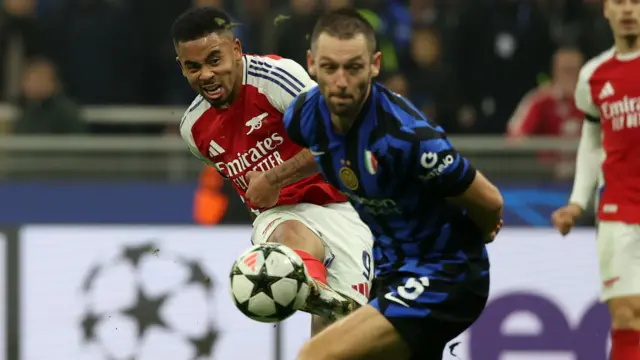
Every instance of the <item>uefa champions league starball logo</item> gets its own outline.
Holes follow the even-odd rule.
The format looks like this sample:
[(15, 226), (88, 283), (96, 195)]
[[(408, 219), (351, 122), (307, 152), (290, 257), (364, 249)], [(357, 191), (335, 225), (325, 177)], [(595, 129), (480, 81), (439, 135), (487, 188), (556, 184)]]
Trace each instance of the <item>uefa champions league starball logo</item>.
[(88, 359), (121, 360), (156, 360), (160, 359), (185, 360), (198, 360), (211, 359), (218, 334), (212, 319), (212, 298), (214, 285), (199, 262), (180, 255), (163, 253), (152, 241), (145, 244), (125, 247), (119, 255), (105, 262), (94, 264), (85, 277), (81, 290), (85, 304), (80, 322), (82, 342)]

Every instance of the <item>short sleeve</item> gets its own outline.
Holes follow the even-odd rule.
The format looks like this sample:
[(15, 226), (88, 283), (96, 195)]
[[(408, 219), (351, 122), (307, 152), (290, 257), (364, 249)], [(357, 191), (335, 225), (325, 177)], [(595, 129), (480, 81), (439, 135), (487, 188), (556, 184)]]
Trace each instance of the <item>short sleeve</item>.
[(419, 179), (428, 186), (434, 188), (445, 197), (451, 197), (459, 195), (466, 191), (474, 180), (476, 175), (476, 170), (470, 164), (467, 159), (460, 155), (446, 138), (419, 138), (415, 145), (417, 149), (417, 157), (415, 160), (417, 168), (417, 174)]
[(585, 114), (586, 121), (599, 122), (600, 120), (600, 113), (598, 108), (593, 101), (591, 85), (590, 84), (590, 79), (595, 69), (594, 63), (588, 63), (581, 69), (578, 81), (576, 85), (574, 96), (576, 107)]
[(266, 82), (267, 89), (266, 94), (268, 99), (273, 106), (281, 112), (285, 111), (300, 93), (304, 92), (317, 85), (311, 78), (305, 69), (297, 63), (290, 59), (283, 58), (272, 62), (272, 66), (269, 70), (273, 80)]
[(303, 126), (302, 122), (304, 121), (303, 116), (303, 112), (306, 100), (307, 93), (302, 93), (294, 99), (285, 111), (283, 115), (283, 121), (286, 133), (291, 140), (298, 145), (304, 147), (309, 147), (307, 139), (306, 140), (302, 130)]

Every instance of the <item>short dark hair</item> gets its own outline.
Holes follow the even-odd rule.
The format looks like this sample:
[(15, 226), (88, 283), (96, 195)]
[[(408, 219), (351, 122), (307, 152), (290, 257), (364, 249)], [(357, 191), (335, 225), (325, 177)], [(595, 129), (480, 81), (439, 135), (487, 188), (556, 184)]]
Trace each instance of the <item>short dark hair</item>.
[(351, 8), (342, 8), (331, 11), (321, 16), (314, 27), (311, 38), (311, 44), (312, 48), (322, 33), (326, 33), (331, 36), (344, 40), (351, 39), (361, 33), (366, 38), (369, 49), (372, 54), (376, 48), (376, 34), (374, 29), (370, 23), (356, 10)]
[(230, 32), (235, 25), (230, 18), (225, 12), (214, 7), (195, 7), (186, 11), (176, 18), (172, 26), (172, 37), (174, 44), (181, 42), (192, 41), (206, 36), (212, 33)]

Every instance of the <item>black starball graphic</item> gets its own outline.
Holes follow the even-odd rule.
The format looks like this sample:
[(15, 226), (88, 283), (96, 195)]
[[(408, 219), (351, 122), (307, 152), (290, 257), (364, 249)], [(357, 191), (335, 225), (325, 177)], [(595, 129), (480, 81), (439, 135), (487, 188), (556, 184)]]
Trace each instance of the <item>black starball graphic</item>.
[[(173, 360), (202, 360), (211, 358), (218, 334), (211, 317), (214, 284), (199, 262), (174, 253), (167, 254), (156, 246), (156, 240), (142, 244), (125, 246), (118, 256), (107, 262), (92, 265), (86, 275), (81, 287), (82, 294), (86, 300), (80, 323), (82, 343), (101, 353), (101, 357), (110, 360), (157, 360), (160, 354)], [(162, 276), (179, 274), (169, 286), (159, 291), (148, 291), (147, 282), (151, 272), (156, 284), (163, 282)], [(115, 301), (113, 295), (125, 294)], [(163, 269), (162, 274), (158, 273), (158, 269)]]

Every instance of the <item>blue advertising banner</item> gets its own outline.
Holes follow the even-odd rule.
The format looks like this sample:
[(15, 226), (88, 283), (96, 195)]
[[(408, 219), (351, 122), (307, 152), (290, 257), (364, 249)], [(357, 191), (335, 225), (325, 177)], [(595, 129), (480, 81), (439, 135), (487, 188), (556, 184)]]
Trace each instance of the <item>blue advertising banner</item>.
[[(197, 183), (126, 182), (0, 182), (0, 224), (7, 225), (26, 223), (63, 223), (86, 224), (108, 223), (173, 224), (193, 224), (193, 199)], [(505, 225), (550, 226), (549, 216), (554, 209), (566, 203), (571, 185), (570, 183), (537, 183), (533, 184), (513, 183), (499, 184), (506, 203)], [(230, 186), (225, 186), (224, 191), (230, 199), (228, 211), (221, 222), (227, 224), (248, 223), (248, 218), (244, 206)]]

